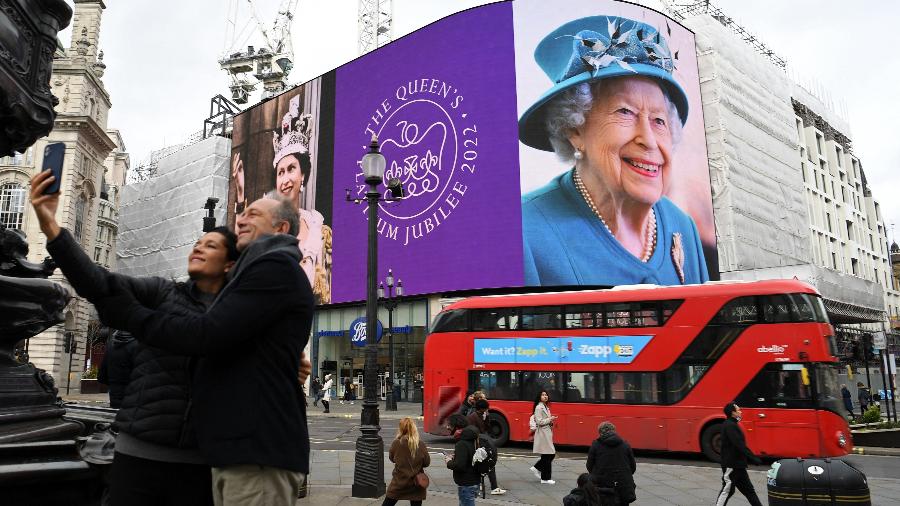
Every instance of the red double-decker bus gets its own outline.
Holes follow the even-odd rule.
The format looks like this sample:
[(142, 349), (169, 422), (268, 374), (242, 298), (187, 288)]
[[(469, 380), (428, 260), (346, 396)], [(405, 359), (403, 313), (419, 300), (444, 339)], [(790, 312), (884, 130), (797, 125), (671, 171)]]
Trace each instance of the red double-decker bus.
[(785, 457), (838, 456), (847, 454), (853, 446), (839, 391), (835, 342), (821, 297), (809, 285), (792, 279), (751, 282), (720, 282), (678, 287), (627, 286), (604, 290), (475, 297), (452, 304), (437, 315), (425, 345), (425, 429), (432, 434), (446, 434), (445, 420), (458, 409), (467, 391), (483, 390), (490, 401), (490, 432), (499, 444), (530, 439), (528, 423), (534, 399), (541, 391), (549, 392), (553, 414), (559, 416), (553, 435), (557, 444), (588, 445), (596, 438), (599, 422), (609, 419), (634, 448), (704, 453), (709, 459), (718, 460), (724, 404), (734, 401), (741, 407), (748, 445), (759, 455)]

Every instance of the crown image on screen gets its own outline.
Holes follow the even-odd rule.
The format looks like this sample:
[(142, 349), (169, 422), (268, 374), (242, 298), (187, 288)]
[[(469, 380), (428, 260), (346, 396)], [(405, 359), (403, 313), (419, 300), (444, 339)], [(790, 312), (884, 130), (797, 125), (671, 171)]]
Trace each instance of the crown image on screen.
[(278, 162), (287, 155), (309, 153), (309, 145), (312, 135), (312, 114), (299, 114), (299, 94), (290, 100), (289, 110), (283, 117), (280, 130), (273, 131), (273, 147), (275, 155), (273, 159), (273, 167), (277, 167)]

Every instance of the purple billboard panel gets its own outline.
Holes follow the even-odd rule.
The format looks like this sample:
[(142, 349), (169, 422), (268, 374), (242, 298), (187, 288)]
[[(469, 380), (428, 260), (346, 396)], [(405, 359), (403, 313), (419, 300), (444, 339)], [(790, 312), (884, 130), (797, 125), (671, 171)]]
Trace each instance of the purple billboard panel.
[(334, 141), (333, 248), (333, 302), (361, 300), (365, 295), (367, 242), (366, 204), (347, 203), (343, 189), (349, 189), (351, 197), (363, 198), (367, 188), (359, 164), (373, 134), (379, 137), (387, 164), (385, 179), (399, 177), (407, 195), (402, 201), (382, 203), (379, 210), (379, 277), (384, 277), (390, 267), (410, 295), (477, 288), (519, 286), (523, 283), (522, 220), (518, 204), (520, 192), (516, 110), (516, 91), (511, 2), (475, 8), (424, 28), (336, 70)]

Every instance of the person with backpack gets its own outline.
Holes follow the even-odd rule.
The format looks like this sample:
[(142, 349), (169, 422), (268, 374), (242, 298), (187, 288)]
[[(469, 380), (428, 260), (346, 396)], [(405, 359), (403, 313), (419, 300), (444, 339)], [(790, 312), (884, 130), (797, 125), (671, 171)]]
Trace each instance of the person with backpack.
[(416, 477), (420, 472), (424, 474), (424, 468), (430, 466), (430, 457), (425, 444), (420, 440), (418, 430), (412, 418), (406, 417), (400, 421), (398, 431), (389, 451), (389, 457), (394, 466), (391, 480), (386, 492), (382, 506), (393, 506), (400, 500), (408, 500), (411, 506), (420, 506), (426, 498), (426, 489), (419, 485)]
[(487, 474), (491, 488), (491, 495), (502, 495), (507, 493), (507, 490), (503, 489), (498, 485), (495, 468), (496, 462), (496, 449), (491, 441), (488, 432), (488, 427), (487, 420), (489, 405), (488, 401), (483, 397), (476, 400), (474, 406), (475, 410), (466, 417), (467, 423), (478, 428), (481, 435), (479, 438), (485, 440), (485, 446), (490, 445), (494, 451), (494, 464), (487, 470)]
[(551, 415), (549, 407), (550, 400), (548, 392), (541, 390), (534, 402), (533, 414), (529, 422), (529, 426), (534, 432), (533, 453), (540, 454), (540, 459), (530, 469), (540, 480), (541, 484), (556, 484), (552, 477), (552, 462), (555, 456), (555, 448), (553, 442), (553, 432), (552, 427), (558, 416)]
[(860, 406), (861, 416), (863, 416), (869, 405), (872, 399), (869, 390), (864, 383), (858, 381), (857, 386), (858, 390), (857, 395), (858, 401)]
[(611, 422), (605, 421), (598, 426), (599, 437), (592, 443), (586, 463), (586, 467), (595, 485), (602, 488), (613, 489), (620, 505), (626, 505), (636, 501), (635, 484), (632, 476), (636, 470), (636, 462), (630, 445), (616, 433), (616, 428)]
[(478, 438), (478, 429), (472, 425), (461, 429), (459, 438), (451, 455), (445, 455), (447, 467), (453, 471), (453, 479), (457, 486), (459, 506), (474, 506), (478, 493), (481, 476), (473, 463), (476, 451), (476, 442)]

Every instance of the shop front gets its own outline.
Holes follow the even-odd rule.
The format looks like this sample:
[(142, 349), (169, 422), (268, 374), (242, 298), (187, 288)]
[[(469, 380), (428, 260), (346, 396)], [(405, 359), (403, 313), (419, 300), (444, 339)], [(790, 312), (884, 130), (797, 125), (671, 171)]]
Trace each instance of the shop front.
[[(378, 316), (381, 332), (376, 336), (378, 355), (377, 371), (379, 384), (377, 390), (381, 399), (385, 400), (391, 376), (393, 380), (395, 398), (400, 401), (421, 402), (424, 345), (429, 318), (427, 300), (420, 299), (401, 302), (391, 314), (384, 308), (379, 308)], [(353, 386), (353, 391), (359, 399), (363, 397), (366, 341), (365, 334), (359, 330), (365, 323), (365, 305), (322, 309), (317, 312), (313, 335), (312, 352), (313, 374), (321, 379), (327, 374), (332, 374), (334, 381), (333, 397), (343, 399), (347, 379)], [(391, 341), (393, 341), (393, 374), (391, 370)]]

